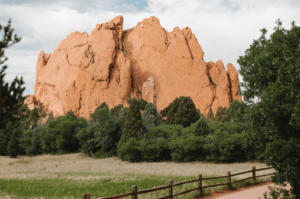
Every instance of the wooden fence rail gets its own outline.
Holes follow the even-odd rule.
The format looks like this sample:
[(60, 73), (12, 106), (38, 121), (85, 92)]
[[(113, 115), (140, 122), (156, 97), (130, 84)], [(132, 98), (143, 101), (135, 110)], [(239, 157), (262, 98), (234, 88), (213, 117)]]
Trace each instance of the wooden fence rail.
[[(231, 188), (232, 184), (250, 179), (252, 179), (256, 182), (256, 178), (261, 177), (272, 175), (275, 173), (271, 173), (262, 175), (256, 175), (256, 171), (259, 171), (271, 169), (274, 167), (261, 168), (257, 170), (255, 166), (251, 168), (253, 169), (248, 171), (232, 174), (229, 170), (226, 176), (211, 177), (203, 178), (202, 179), (202, 174), (199, 175), (197, 179), (177, 183), (173, 184), (173, 180), (171, 178), (168, 182), (168, 185), (147, 189), (137, 191), (137, 186), (135, 185), (132, 186), (132, 192), (114, 196), (106, 197), (102, 197), (99, 199), (116, 199), (123, 198), (131, 195), (131, 199), (137, 199), (138, 195), (142, 194), (156, 191), (161, 190), (168, 189), (168, 195), (166, 196), (159, 197), (156, 199), (163, 199), (168, 198), (173, 199), (173, 197), (191, 192), (198, 190), (202, 195), (204, 187), (205, 188), (216, 187), (216, 186), (227, 185), (229, 189)], [(194, 188), (177, 193), (173, 194), (173, 187), (181, 185), (188, 183), (192, 183), (193, 182), (198, 182), (198, 187)], [(203, 186), (203, 181), (206, 180), (214, 179), (218, 179), (219, 178), (227, 178), (227, 182), (225, 183), (216, 184)], [(234, 176), (241, 175), (247, 173), (249, 173), (252, 172), (252, 177), (250, 177), (234, 181), (231, 181), (231, 177)], [(86, 195), (85, 193), (84, 198)]]

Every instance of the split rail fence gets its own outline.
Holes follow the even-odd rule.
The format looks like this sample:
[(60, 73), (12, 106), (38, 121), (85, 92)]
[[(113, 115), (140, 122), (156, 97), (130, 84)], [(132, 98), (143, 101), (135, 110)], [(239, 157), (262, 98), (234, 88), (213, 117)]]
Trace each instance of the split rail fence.
[[(99, 199), (117, 199), (126, 197), (131, 196), (131, 199), (137, 199), (138, 195), (152, 192), (161, 190), (168, 189), (168, 195), (166, 196), (159, 197), (156, 199), (164, 199), (168, 198), (173, 199), (173, 197), (188, 193), (194, 191), (199, 190), (201, 196), (204, 188), (217, 187), (215, 186), (227, 185), (230, 190), (232, 184), (250, 179), (252, 179), (256, 182), (256, 178), (261, 177), (270, 176), (268, 175), (273, 175), (275, 172), (267, 174), (261, 175), (256, 175), (256, 171), (259, 171), (271, 169), (274, 167), (261, 168), (257, 170), (255, 166), (251, 170), (243, 172), (233, 174), (232, 175), (230, 171), (228, 171), (226, 176), (211, 177), (203, 178), (201, 173), (198, 177), (198, 179), (191, 180), (189, 181), (181, 182), (173, 184), (173, 180), (171, 178), (168, 182), (168, 185), (152, 188), (138, 191), (136, 184), (132, 186), (132, 192), (114, 196), (106, 197), (102, 197)], [(198, 180), (198, 187), (197, 187), (177, 193), (173, 193), (173, 187), (174, 187), (188, 183), (197, 182)], [(214, 179), (218, 179), (219, 178), (227, 178), (227, 182), (225, 183), (215, 184), (203, 186), (203, 181), (206, 180)], [(244, 174), (252, 172), (252, 176), (250, 177), (234, 181), (231, 181), (231, 177)]]

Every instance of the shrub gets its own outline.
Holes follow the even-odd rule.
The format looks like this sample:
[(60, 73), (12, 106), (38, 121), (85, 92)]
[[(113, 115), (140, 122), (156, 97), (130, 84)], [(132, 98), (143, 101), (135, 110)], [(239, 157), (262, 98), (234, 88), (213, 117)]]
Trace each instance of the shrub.
[(22, 147), (26, 154), (27, 155), (31, 156), (40, 154), (42, 153), (42, 149), (41, 144), (42, 143), (40, 135), (40, 130), (41, 128), (45, 128), (47, 127), (41, 125), (31, 130), (27, 130), (25, 131), (20, 139), (20, 147)]
[(123, 143), (119, 148), (119, 153), (122, 160), (126, 161), (137, 162), (141, 161), (141, 153), (139, 149), (139, 141), (135, 138), (129, 138), (127, 142)]
[(180, 133), (174, 133), (169, 143), (169, 147), (171, 151), (171, 154), (172, 160), (188, 162), (191, 161), (200, 161), (205, 159), (203, 148), (203, 146), (205, 142), (205, 140), (203, 136), (195, 136), (193, 133), (193, 126), (192, 126), (185, 129)]
[(247, 143), (248, 135), (246, 131), (249, 127), (245, 124), (236, 124), (233, 122), (222, 123), (218, 122), (210, 122), (209, 125), (210, 134), (206, 138), (205, 145), (204, 143), (204, 148), (207, 154), (206, 158), (207, 161), (220, 162), (240, 162), (253, 159), (253, 156), (248, 152), (253, 150), (248, 147)]
[(40, 134), (42, 141), (42, 146), (43, 152), (48, 153), (56, 154), (57, 153), (66, 153), (75, 152), (79, 151), (79, 141), (76, 135), (78, 133), (78, 129), (80, 128), (84, 128), (86, 125), (86, 120), (83, 118), (78, 118), (74, 117), (71, 113), (68, 115), (59, 117), (53, 121), (49, 121), (49, 125), (45, 128), (41, 129)]
[(209, 130), (208, 123), (205, 117), (203, 116), (201, 116), (199, 120), (195, 123), (194, 128), (194, 135), (199, 136), (205, 136), (209, 134)]

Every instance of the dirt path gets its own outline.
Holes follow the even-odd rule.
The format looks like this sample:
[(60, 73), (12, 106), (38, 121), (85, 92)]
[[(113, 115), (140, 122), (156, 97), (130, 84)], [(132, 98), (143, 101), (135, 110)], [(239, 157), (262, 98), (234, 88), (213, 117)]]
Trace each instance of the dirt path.
[[(249, 187), (243, 187), (237, 190), (225, 190), (221, 192), (223, 193), (215, 193), (215, 192), (208, 196), (202, 197), (198, 199), (258, 199), (259, 197), (263, 199), (263, 193), (267, 191), (268, 190), (268, 186), (274, 186), (274, 184), (269, 181), (270, 182), (261, 183), (257, 185), (247, 186)], [(290, 186), (288, 185), (287, 189), (290, 189)]]

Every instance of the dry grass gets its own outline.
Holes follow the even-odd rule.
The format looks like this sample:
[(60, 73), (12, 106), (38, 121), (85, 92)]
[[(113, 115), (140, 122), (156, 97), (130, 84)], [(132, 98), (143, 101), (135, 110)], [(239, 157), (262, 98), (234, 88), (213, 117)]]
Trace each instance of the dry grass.
[[(146, 162), (138, 163), (133, 163), (122, 161), (116, 157), (103, 159), (95, 159), (79, 153), (78, 154), (56, 155), (46, 155), (31, 157), (22, 156), (16, 159), (0, 156), (0, 178), (25, 178), (27, 174), (30, 177), (35, 174), (27, 172), (35, 172), (39, 171), (48, 173), (57, 172), (99, 172), (122, 173), (129, 173), (152, 174), (165, 175), (188, 176), (197, 176), (202, 173), (208, 175), (226, 175), (227, 171), (231, 171), (232, 174), (244, 171), (249, 170), (254, 166), (258, 168), (268, 167), (263, 163), (253, 162), (225, 164), (221, 164), (202, 162), (183, 163), (169, 162), (150, 163)], [(257, 175), (267, 174), (272, 172), (275, 170), (267, 170), (258, 172)], [(244, 178), (252, 175), (250, 174), (252, 173), (241, 175), (237, 178)]]
[[(91, 182), (96, 183), (101, 182), (99, 186), (108, 179), (113, 183), (122, 182), (126, 188), (126, 192), (130, 191), (131, 183), (137, 181), (143, 184), (145, 180), (149, 181), (147, 186), (153, 186), (148, 184), (156, 178), (160, 178), (155, 183), (160, 183), (167, 184), (167, 179), (173, 178), (176, 182), (191, 179), (195, 179), (200, 174), (207, 176), (217, 176), (226, 175), (228, 170), (233, 174), (239, 172), (250, 170), (254, 166), (258, 168), (268, 167), (265, 164), (256, 162), (239, 163), (229, 164), (219, 164), (202, 162), (182, 163), (171, 162), (149, 163), (136, 163), (124, 162), (117, 158), (96, 159), (77, 153), (79, 154), (55, 155), (44, 155), (33, 157), (21, 156), (16, 159), (0, 156), (0, 180), (12, 180), (19, 179), (21, 184), (26, 180), (38, 180), (42, 181), (46, 179), (49, 181), (54, 180), (54, 185), (56, 181), (67, 181), (87, 183), (86, 186), (89, 187)], [(257, 176), (275, 171), (273, 169), (257, 172)], [(0, 190), (0, 199), (12, 197), (4, 193)], [(251, 173), (240, 175), (235, 179), (250, 177)], [(158, 195), (145, 195), (145, 197), (138, 198), (151, 198)], [(191, 185), (180, 188), (183, 189), (188, 189), (195, 185)], [(191, 195), (186, 195), (186, 197), (194, 197)], [(81, 193), (74, 196), (84, 194), (80, 192)], [(129, 184), (125, 184), (127, 180)]]

